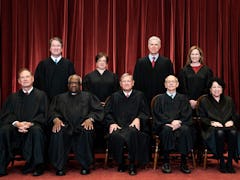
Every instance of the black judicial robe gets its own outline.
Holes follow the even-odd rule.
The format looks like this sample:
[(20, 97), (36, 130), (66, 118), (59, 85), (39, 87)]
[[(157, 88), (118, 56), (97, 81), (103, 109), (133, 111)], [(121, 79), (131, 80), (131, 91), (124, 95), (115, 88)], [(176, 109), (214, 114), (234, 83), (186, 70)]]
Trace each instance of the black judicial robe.
[(166, 77), (169, 75), (174, 74), (173, 67), (171, 60), (165, 57), (161, 56), (159, 56), (155, 63), (155, 67), (153, 68), (150, 60), (148, 56), (145, 57), (138, 60), (137, 61), (135, 67), (133, 76), (134, 78), (135, 83), (134, 88), (143, 92), (145, 95), (147, 99), (149, 106), (152, 98), (156, 95), (160, 93), (164, 93), (166, 90), (164, 86), (164, 82)]
[(117, 75), (113, 73), (108, 70), (105, 70), (103, 74), (101, 74), (97, 71), (99, 70), (94, 70), (94, 71), (86, 75), (83, 79), (83, 81), (82, 86), (84, 91), (88, 91), (92, 93), (97, 96), (100, 100), (102, 102), (104, 102), (105, 101), (107, 97), (111, 96), (113, 92), (117, 91), (119, 88), (119, 81)]
[[(121, 90), (114, 93), (110, 98), (109, 102), (106, 104), (105, 109), (106, 113), (105, 118), (108, 130), (110, 125), (115, 123), (119, 125), (122, 129), (115, 131), (111, 134), (109, 134), (109, 149), (112, 154), (114, 158), (118, 163), (122, 163), (123, 159), (122, 158), (123, 148), (125, 143), (127, 144), (129, 156), (130, 161), (137, 161), (141, 164), (147, 163), (149, 159), (149, 137), (147, 134), (148, 130), (149, 113), (149, 109), (147, 104), (143, 93), (137, 90), (133, 90), (130, 96), (127, 98), (124, 94), (122, 90)], [(140, 118), (140, 132), (135, 128), (129, 127), (129, 126), (135, 118)]]
[(40, 62), (36, 68), (34, 77), (35, 79), (34, 83), (34, 87), (35, 87), (41, 90), (45, 91), (51, 101), (55, 95), (66, 92), (68, 89), (67, 84), (68, 86), (68, 77), (73, 74), (75, 74), (74, 66), (72, 62), (70, 60), (63, 58), (56, 64), (50, 57)]
[(49, 120), (52, 127), (53, 125), (53, 120), (57, 117), (61, 119), (65, 125), (58, 133), (51, 133), (49, 153), (50, 160), (56, 169), (64, 169), (70, 149), (72, 148), (76, 156), (76, 158), (81, 164), (85, 168), (89, 168), (89, 166), (93, 161), (93, 140), (94, 130), (85, 130), (81, 125), (87, 118), (92, 118), (96, 121), (102, 121), (104, 114), (103, 108), (100, 103), (99, 99), (95, 96), (88, 92), (81, 91), (77, 95), (73, 95), (69, 92), (64, 93), (56, 96), (52, 101), (49, 112)]
[(188, 99), (190, 99), (197, 100), (201, 95), (209, 93), (208, 92), (208, 90), (207, 85), (209, 80), (213, 77), (213, 73), (211, 69), (208, 66), (204, 65), (200, 68), (198, 72), (196, 74), (190, 65), (186, 65), (179, 73), (179, 77), (178, 75), (179, 81), (179, 85), (178, 92), (183, 94), (187, 95)]
[(198, 110), (198, 114), (200, 118), (202, 130), (201, 133), (203, 138), (210, 149), (212, 153), (217, 154), (216, 147), (214, 126), (211, 126), (211, 121), (216, 121), (222, 123), (220, 124), (224, 124), (228, 121), (231, 120), (234, 122), (234, 126), (227, 129), (236, 129), (236, 125), (240, 122), (238, 122), (234, 103), (231, 97), (222, 95), (219, 102), (217, 102), (210, 94), (207, 96), (202, 98), (199, 104)]
[[(191, 120), (192, 115), (192, 111), (190, 105), (186, 96), (177, 92), (176, 95), (173, 99), (165, 93), (166, 94), (160, 94), (157, 98), (155, 102), (155, 104), (152, 111), (153, 111), (153, 121), (154, 119), (153, 129), (156, 134), (159, 134), (164, 150), (170, 151), (171, 150), (177, 150), (181, 153), (183, 154), (187, 154), (192, 148), (192, 141), (191, 132), (192, 118)], [(174, 131), (166, 126), (166, 124), (170, 123), (174, 120), (181, 120), (182, 122), (181, 127), (178, 129)], [(175, 142), (177, 141), (178, 143)]]
[[(43, 163), (44, 159), (45, 133), (44, 131), (47, 120), (48, 100), (46, 95), (43, 91), (33, 88), (32, 92), (28, 95), (25, 95), (21, 89), (19, 91), (9, 96), (3, 106), (0, 116), (0, 171), (7, 166), (10, 160), (14, 157), (13, 150), (16, 148), (21, 148), (23, 157), (26, 161), (34, 166), (34, 165), (38, 164)], [(24, 134), (17, 131), (19, 130), (11, 124), (15, 121), (26, 121), (34, 123), (34, 125), (28, 129), (30, 131)]]

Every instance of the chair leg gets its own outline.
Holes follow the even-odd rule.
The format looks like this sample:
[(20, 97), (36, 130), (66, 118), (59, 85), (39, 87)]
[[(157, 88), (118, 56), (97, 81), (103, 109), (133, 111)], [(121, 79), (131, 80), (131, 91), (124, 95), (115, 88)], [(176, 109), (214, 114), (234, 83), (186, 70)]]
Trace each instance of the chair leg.
[(206, 148), (204, 151), (204, 159), (203, 168), (206, 169), (207, 160), (207, 156), (208, 152)]
[(156, 170), (157, 166), (158, 156), (158, 147), (155, 148), (154, 159), (154, 165), (153, 169)]
[(108, 153), (108, 148), (106, 148), (105, 157), (104, 165), (104, 169), (108, 168), (107, 167), (108, 161), (109, 151)]
[(158, 159), (158, 155), (159, 151), (158, 153), (159, 149), (159, 141), (160, 140), (156, 139), (155, 148), (154, 156), (154, 160), (153, 169), (156, 170), (157, 166)]
[(191, 153), (193, 165), (194, 170), (196, 167), (196, 161), (194, 153), (194, 150), (192, 148)]

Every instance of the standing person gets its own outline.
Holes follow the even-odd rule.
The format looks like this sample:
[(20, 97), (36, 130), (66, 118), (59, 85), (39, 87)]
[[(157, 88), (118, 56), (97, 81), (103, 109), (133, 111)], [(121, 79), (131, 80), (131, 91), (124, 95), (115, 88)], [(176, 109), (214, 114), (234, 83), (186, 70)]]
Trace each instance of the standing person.
[(143, 93), (137, 90), (132, 89), (134, 84), (133, 77), (127, 73), (126, 73), (121, 76), (120, 87), (121, 85), (122, 90), (118, 91), (113, 94), (108, 102), (105, 107), (106, 114), (105, 119), (107, 126), (109, 130), (109, 150), (113, 155), (113, 157), (117, 162), (119, 164), (118, 171), (121, 172), (125, 171), (125, 167), (123, 155), (124, 155), (124, 145), (126, 144), (128, 151), (129, 157), (128, 155), (130, 165), (129, 166), (129, 175), (136, 175), (136, 162), (139, 162), (141, 164), (146, 164), (149, 159), (149, 152), (148, 154), (149, 146), (149, 137), (147, 133), (148, 128), (149, 112), (148, 106), (146, 102), (145, 97)]
[(22, 174), (33, 172), (33, 176), (38, 176), (43, 174), (43, 170), (45, 143), (45, 139), (46, 139), (44, 130), (47, 120), (48, 99), (44, 92), (37, 89), (32, 86), (34, 78), (31, 72), (27, 69), (23, 69), (19, 71), (18, 83), (21, 85), (21, 90), (9, 96), (3, 106), (0, 116), (0, 176), (7, 175), (7, 167), (11, 159), (14, 159), (14, 150), (20, 149), (23, 157), (26, 161), (25, 165), (22, 169)]
[(184, 173), (191, 173), (191, 171), (187, 165), (187, 156), (192, 148), (192, 142), (191, 129), (192, 119), (191, 121), (192, 113), (191, 108), (185, 95), (176, 92), (176, 88), (179, 86), (178, 80), (175, 76), (169, 75), (165, 80), (165, 86), (167, 90), (166, 93), (160, 95), (156, 100), (154, 104), (153, 111), (153, 116), (154, 122), (153, 127), (156, 134), (159, 134), (161, 145), (163, 149), (163, 160), (162, 173), (170, 173), (172, 172), (169, 160), (169, 153), (173, 150), (177, 150), (181, 155), (181, 161), (180, 170)]
[(149, 105), (150, 107), (151, 100), (154, 96), (160, 93), (164, 93), (165, 92), (164, 81), (167, 76), (174, 73), (173, 69), (173, 65), (170, 59), (167, 58), (159, 55), (159, 51), (161, 47), (161, 41), (159, 37), (153, 36), (149, 38), (148, 43), (149, 55), (143, 58), (140, 58), (136, 63), (133, 76), (134, 78), (135, 84), (134, 88), (143, 92), (145, 95), (147, 99)]
[[(96, 65), (96, 69), (90, 73), (86, 75), (83, 79), (83, 83), (82, 87), (84, 91), (88, 91), (97, 96), (101, 102), (102, 105), (104, 105), (107, 98), (112, 95), (112, 93), (118, 90), (119, 88), (119, 81), (117, 75), (111, 72), (107, 69), (109, 59), (107, 55), (101, 52), (96, 55), (95, 59)], [(95, 143), (95, 149), (102, 150), (100, 149), (105, 149), (105, 141), (104, 137), (105, 133), (104, 129), (104, 125), (101, 123), (96, 122), (95, 125), (96, 136)]]
[[(180, 70), (179, 75), (179, 85), (178, 92), (179, 92), (186, 95), (187, 96), (192, 109), (192, 113), (193, 117), (196, 117), (196, 111), (195, 109), (197, 104), (197, 100), (201, 95), (209, 93), (208, 92), (208, 90), (207, 85), (209, 80), (213, 77), (213, 73), (211, 69), (207, 66), (205, 65), (203, 61), (204, 57), (202, 49), (195, 45), (190, 48), (187, 57), (187, 59), (185, 67)], [(199, 125), (198, 123), (194, 123), (192, 135), (193, 135), (194, 147), (196, 149), (198, 149), (198, 160), (201, 161), (202, 159), (202, 153), (201, 149), (203, 148), (202, 139)]]
[[(199, 103), (198, 111), (200, 119), (202, 129), (202, 136), (208, 147), (211, 151), (213, 153), (218, 157), (219, 161), (219, 171), (223, 173), (234, 173), (236, 172), (232, 164), (232, 159), (236, 158), (237, 140), (237, 130), (236, 126), (238, 122), (234, 103), (231, 97), (223, 95), (225, 84), (221, 79), (217, 78), (212, 78), (208, 84), (209, 91), (208, 95), (202, 98)], [(226, 164), (224, 157), (225, 142), (227, 143), (228, 155)]]
[(82, 81), (80, 76), (76, 75), (71, 75), (68, 79), (68, 84), (69, 92), (63, 93), (54, 97), (50, 106), (49, 115), (49, 119), (52, 129), (49, 148), (49, 157), (50, 161), (56, 169), (56, 175), (61, 176), (65, 175), (65, 166), (67, 162), (69, 152), (72, 148), (77, 160), (82, 166), (80, 173), (83, 175), (89, 174), (90, 172), (89, 166), (93, 163), (93, 144), (94, 126), (94, 122), (101, 121), (104, 116), (104, 112), (100, 102), (97, 97), (88, 92), (80, 91), (80, 86)]
[(92, 93), (98, 97), (103, 105), (107, 97), (109, 97), (114, 92), (118, 90), (119, 88), (119, 81), (117, 75), (111, 72), (107, 69), (109, 59), (107, 55), (101, 52), (97, 54), (95, 58), (96, 65), (96, 69), (90, 73), (86, 75), (83, 79), (83, 84), (82, 86), (84, 91), (88, 91)]
[(69, 60), (62, 57), (62, 53), (63, 43), (61, 39), (57, 37), (53, 37), (55, 38), (50, 39), (50, 49), (51, 55), (50, 57), (46, 59), (41, 61), (38, 65), (35, 72), (35, 78), (34, 87), (35, 87), (46, 92), (47, 95), (50, 100), (56, 95), (67, 91), (67, 86), (68, 82), (67, 81), (69, 76), (76, 73), (75, 72), (73, 63)]
[(187, 61), (185, 67), (180, 70), (179, 75), (179, 86), (178, 91), (181, 93), (186, 94), (189, 100), (190, 106), (191, 104), (192, 109), (195, 109), (197, 103), (197, 99), (202, 95), (208, 93), (207, 85), (209, 80), (213, 77), (213, 73), (211, 69), (207, 66), (204, 63), (203, 59), (204, 57), (202, 49), (197, 46), (192, 46), (189, 50), (187, 57)]

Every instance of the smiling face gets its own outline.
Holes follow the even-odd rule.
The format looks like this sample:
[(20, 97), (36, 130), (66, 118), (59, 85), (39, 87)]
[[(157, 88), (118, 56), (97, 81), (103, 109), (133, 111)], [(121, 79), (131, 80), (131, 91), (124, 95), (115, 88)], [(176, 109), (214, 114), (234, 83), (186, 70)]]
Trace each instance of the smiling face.
[(59, 57), (61, 55), (62, 51), (62, 45), (60, 41), (56, 40), (52, 40), (50, 45), (50, 49), (51, 55), (55, 57)]
[(107, 67), (107, 58), (104, 56), (103, 56), (97, 60), (96, 64), (96, 68), (101, 70), (105, 70)]
[(194, 51), (193, 49), (190, 55), (191, 61), (193, 63), (201, 62), (200, 61), (201, 56), (199, 50), (198, 49), (194, 49)]
[(170, 92), (175, 92), (179, 84), (177, 78), (175, 76), (171, 75), (169, 75), (165, 80), (165, 88)]
[(31, 73), (31, 72), (27, 70), (23, 70), (23, 71), (19, 73), (18, 83), (23, 87), (21, 88), (28, 88), (32, 87), (33, 81), (34, 83), (34, 78)]
[(210, 92), (214, 98), (219, 98), (223, 92), (223, 89), (221, 85), (219, 85), (215, 80), (212, 84), (211, 89), (210, 87)]
[(148, 48), (150, 53), (153, 54), (157, 54), (159, 51), (161, 47), (161, 43), (159, 38), (155, 37), (151, 37), (148, 42)]
[(124, 74), (121, 78), (120, 85), (122, 89), (122, 90), (127, 91), (131, 91), (134, 85), (134, 81), (132, 76), (131, 75), (127, 75), (126, 73), (126, 75)]
[(79, 79), (79, 76), (73, 75), (72, 75), (69, 80), (68, 83), (68, 87), (70, 92), (75, 93), (80, 91), (81, 79)]

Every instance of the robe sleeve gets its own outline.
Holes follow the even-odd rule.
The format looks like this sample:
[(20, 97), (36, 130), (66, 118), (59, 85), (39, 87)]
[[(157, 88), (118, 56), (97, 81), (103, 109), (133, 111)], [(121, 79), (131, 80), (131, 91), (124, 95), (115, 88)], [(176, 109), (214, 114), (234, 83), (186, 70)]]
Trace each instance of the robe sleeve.
[(65, 119), (64, 121), (64, 117), (61, 112), (60, 114), (61, 111), (58, 110), (59, 108), (60, 103), (58, 103), (59, 97), (58, 95), (56, 96), (52, 99), (49, 109), (48, 118), (48, 123), (51, 127), (53, 124), (53, 120), (56, 118), (58, 118), (61, 119), (64, 123)]
[(12, 102), (11, 104), (13, 96), (9, 96), (3, 105), (0, 116), (0, 121), (1, 119), (0, 123), (1, 125), (6, 124), (12, 124), (13, 122), (18, 120), (18, 119), (14, 112)]
[(140, 98), (141, 98), (139, 109), (140, 107), (137, 117), (138, 118), (140, 119), (140, 127), (141, 131), (148, 131), (149, 129), (149, 122), (150, 116), (149, 109), (146, 99), (143, 94), (143, 92)]
[(162, 106), (164, 102), (163, 101), (164, 95), (160, 95), (155, 101), (152, 111), (153, 119), (154, 123), (153, 124), (153, 130), (158, 132), (161, 127), (162, 126), (166, 124), (171, 123), (173, 119), (169, 118), (163, 111), (163, 106)]
[(91, 94), (90, 97), (90, 105), (91, 109), (89, 114), (88, 117), (89, 118), (93, 118), (95, 122), (96, 121), (100, 121), (99, 122), (103, 121), (104, 115), (104, 111), (103, 106), (102, 106), (100, 101), (97, 97), (97, 96)]
[(192, 125), (192, 110), (187, 98), (184, 94), (181, 101), (180, 109), (181, 107), (179, 119), (180, 120), (182, 121), (182, 124), (188, 125)]
[(199, 103), (198, 110), (197, 108), (197, 113), (200, 118), (201, 127), (204, 129), (206, 129), (210, 127), (211, 125), (211, 119), (208, 118), (208, 117), (206, 102), (207, 101), (203, 100), (207, 98), (203, 98)]
[(39, 104), (38, 111), (31, 121), (31, 122), (36, 123), (38, 123), (42, 125), (47, 125), (47, 121), (48, 107), (49, 106), (48, 99), (45, 93), (43, 91), (42, 93), (38, 93), (35, 95), (39, 98), (37, 98)]
[(105, 125), (107, 129), (108, 129), (110, 125), (116, 123), (114, 116), (113, 109), (114, 96), (112, 95), (109, 99), (105, 105)]
[(185, 69), (181, 69), (178, 75), (179, 83), (178, 92), (184, 94), (188, 95), (186, 94), (188, 94), (187, 90), (186, 86), (187, 88), (187, 81), (186, 76), (184, 70)]
[(82, 84), (82, 90), (85, 91), (90, 91), (89, 84), (89, 78), (87, 74), (83, 79)]

